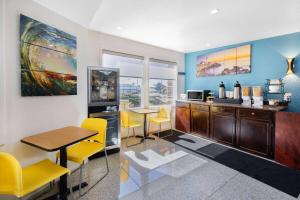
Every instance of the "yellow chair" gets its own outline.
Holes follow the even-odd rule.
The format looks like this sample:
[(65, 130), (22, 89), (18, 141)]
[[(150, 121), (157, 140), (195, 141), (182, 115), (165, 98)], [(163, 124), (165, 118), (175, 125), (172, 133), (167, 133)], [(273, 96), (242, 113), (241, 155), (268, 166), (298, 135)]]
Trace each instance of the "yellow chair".
[(0, 194), (5, 195), (13, 195), (19, 198), (21, 198), (53, 181), (61, 176), (66, 174), (70, 174), (69, 170), (54, 163), (47, 159), (43, 160), (28, 167), (22, 168), (18, 161), (11, 155), (4, 152), (0, 152)]
[(157, 131), (159, 139), (160, 137), (159, 135), (162, 129), (161, 127), (162, 123), (170, 123), (171, 127), (171, 134), (164, 136), (165, 137), (173, 135), (172, 123), (171, 118), (172, 120), (172, 108), (168, 115), (168, 113), (167, 111), (164, 107), (160, 107), (159, 113), (158, 113), (157, 117), (151, 117), (149, 118), (148, 129), (148, 134), (150, 131), (150, 127), (151, 123), (153, 123), (159, 125), (159, 130)]
[[(127, 129), (127, 133), (126, 146), (129, 147), (128, 145), (128, 141), (129, 137), (130, 129), (134, 130), (133, 131), (134, 136), (136, 136), (135, 132), (135, 128), (138, 127), (144, 126), (140, 123), (132, 120), (132, 117), (130, 117), (130, 112), (128, 111), (120, 111), (121, 119), (121, 127)], [(136, 145), (136, 144), (132, 144), (134, 145), (129, 145), (131, 146)], [(138, 144), (140, 143), (136, 143)]]
[[(98, 134), (89, 138), (86, 140), (78, 143), (68, 148), (67, 149), (67, 160), (75, 162), (79, 164), (80, 164), (80, 176), (79, 191), (79, 195), (82, 196), (84, 195), (97, 184), (108, 174), (109, 170), (107, 157), (106, 144), (106, 138), (107, 120), (99, 118), (87, 118), (82, 122), (81, 127), (89, 130), (93, 130), (98, 132)], [(85, 193), (81, 194), (82, 176), (82, 172), (84, 164), (84, 161), (90, 157), (91, 156), (97, 153), (104, 151), (105, 153), (106, 163), (106, 167), (107, 169), (105, 174), (98, 180), (97, 180), (95, 184), (88, 189)], [(59, 155), (59, 151), (56, 156), (57, 156), (57, 160), (58, 162)]]

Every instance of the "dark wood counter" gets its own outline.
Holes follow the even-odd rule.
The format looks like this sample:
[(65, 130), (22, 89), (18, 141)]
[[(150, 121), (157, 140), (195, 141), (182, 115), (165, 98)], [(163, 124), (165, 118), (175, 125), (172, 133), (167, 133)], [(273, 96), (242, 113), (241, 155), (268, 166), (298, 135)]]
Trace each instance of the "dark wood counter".
[(274, 158), (274, 141), (275, 113), (282, 110), (286, 109), (286, 107), (280, 106), (261, 106), (259, 107), (247, 106), (236, 104), (210, 103), (195, 101), (188, 101), (180, 100), (176, 102), (176, 129), (185, 132), (194, 134), (203, 137), (250, 152), (262, 156), (270, 158)]
[(300, 114), (298, 113), (283, 112), (280, 112), (276, 113), (276, 120), (275, 143), (275, 160), (280, 163), (292, 168), (300, 170), (300, 125), (299, 127), (300, 121)]
[(176, 105), (176, 115), (175, 124), (175, 128), (184, 132), (190, 132), (190, 111), (190, 104), (186, 102), (177, 102)]
[(187, 103), (191, 104), (195, 104), (211, 106), (222, 106), (226, 107), (243, 108), (259, 110), (274, 111), (281, 111), (287, 109), (287, 107), (285, 106), (271, 106), (267, 105), (259, 106), (248, 106), (240, 104), (234, 104), (216, 103), (210, 103), (198, 101), (179, 100), (178, 100), (175, 102)]

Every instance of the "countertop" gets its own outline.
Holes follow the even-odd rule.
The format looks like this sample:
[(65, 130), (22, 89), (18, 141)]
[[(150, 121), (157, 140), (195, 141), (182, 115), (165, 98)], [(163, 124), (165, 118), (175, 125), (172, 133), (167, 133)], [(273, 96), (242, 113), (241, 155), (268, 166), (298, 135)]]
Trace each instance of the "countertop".
[(281, 111), (287, 109), (287, 106), (271, 106), (267, 105), (259, 106), (250, 106), (239, 104), (220, 103), (211, 103), (199, 101), (181, 100), (175, 100), (178, 102), (189, 103), (193, 104), (197, 104), (211, 106), (223, 106), (230, 107), (241, 108), (254, 109), (270, 111), (275, 111), (273, 112)]

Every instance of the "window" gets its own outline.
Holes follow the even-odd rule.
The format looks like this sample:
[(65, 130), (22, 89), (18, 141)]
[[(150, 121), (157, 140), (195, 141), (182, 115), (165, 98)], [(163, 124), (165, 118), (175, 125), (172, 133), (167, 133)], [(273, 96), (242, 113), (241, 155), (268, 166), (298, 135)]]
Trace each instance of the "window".
[(129, 107), (141, 107), (142, 91), (142, 78), (128, 77), (120, 77), (120, 99), (124, 101), (128, 101), (129, 103)]
[(143, 87), (144, 65), (144, 58), (139, 56), (131, 55), (105, 50), (104, 49), (102, 57), (102, 63), (103, 67), (116, 68), (120, 68), (120, 97), (121, 101), (129, 103), (129, 107), (141, 107), (143, 98)]
[[(171, 62), (150, 58), (149, 61), (149, 66), (145, 65), (144, 57), (117, 52), (107, 50), (103, 50), (102, 57), (102, 66), (110, 68), (120, 68), (120, 99), (123, 106), (132, 108), (135, 107), (143, 107), (144, 103), (148, 106), (155, 106), (160, 105), (171, 104), (175, 99), (177, 95), (177, 63)], [(147, 102), (144, 102), (144, 98), (148, 100)], [(145, 77), (143, 72), (147, 73)], [(149, 79), (144, 78), (149, 76)]]
[(149, 105), (151, 106), (168, 104), (172, 104), (172, 101), (175, 100), (177, 94), (176, 93), (176, 80), (177, 74), (176, 63), (175, 63), (164, 61), (154, 59), (150, 59), (149, 66)]
[(158, 105), (171, 104), (174, 99), (174, 90), (175, 80), (157, 79), (150, 79), (149, 82), (149, 104), (152, 105)]

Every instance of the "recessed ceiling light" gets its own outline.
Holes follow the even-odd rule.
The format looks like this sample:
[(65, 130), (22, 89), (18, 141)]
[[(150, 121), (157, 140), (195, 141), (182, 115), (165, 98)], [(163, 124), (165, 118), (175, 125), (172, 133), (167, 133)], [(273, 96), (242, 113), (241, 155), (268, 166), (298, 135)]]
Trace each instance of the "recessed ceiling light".
[(121, 30), (123, 28), (119, 26), (116, 27), (117, 30)]
[(212, 45), (209, 43), (204, 44), (207, 46), (205, 47), (210, 47)]
[(213, 11), (212, 9), (210, 13), (212, 14), (215, 14), (219, 12), (219, 9), (213, 9)]

